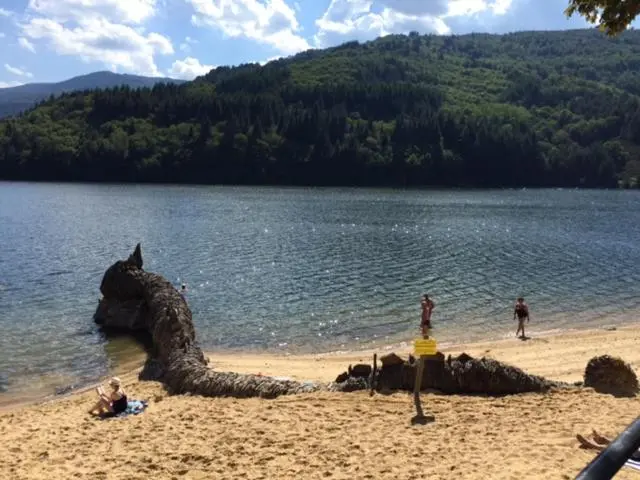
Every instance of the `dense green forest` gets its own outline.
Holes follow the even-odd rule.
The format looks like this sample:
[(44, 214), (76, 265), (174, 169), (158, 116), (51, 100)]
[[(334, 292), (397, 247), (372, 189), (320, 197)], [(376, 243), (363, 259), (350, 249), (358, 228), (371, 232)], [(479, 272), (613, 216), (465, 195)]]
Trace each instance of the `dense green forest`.
[(42, 103), (18, 117), (0, 122), (0, 179), (314, 185), (372, 185), (636, 187), (640, 173), (640, 32), (630, 31), (612, 39), (593, 29), (563, 32), (524, 32), (505, 35), (476, 34), (460, 36), (389, 36), (363, 44), (352, 42), (335, 48), (310, 51), (262, 66), (255, 64), (220, 68), (184, 85), (159, 84), (152, 88), (134, 89), (126, 87), (66, 94)]
[(67, 80), (55, 83), (28, 83), (14, 87), (0, 88), (0, 118), (15, 115), (31, 107), (39, 101), (47, 98), (51, 95), (58, 95), (62, 93), (78, 90), (101, 88), (110, 88), (127, 84), (131, 87), (151, 87), (159, 82), (182, 84), (183, 80), (167, 78), (148, 77), (125, 74), (119, 74), (107, 71), (101, 71), (71, 78)]

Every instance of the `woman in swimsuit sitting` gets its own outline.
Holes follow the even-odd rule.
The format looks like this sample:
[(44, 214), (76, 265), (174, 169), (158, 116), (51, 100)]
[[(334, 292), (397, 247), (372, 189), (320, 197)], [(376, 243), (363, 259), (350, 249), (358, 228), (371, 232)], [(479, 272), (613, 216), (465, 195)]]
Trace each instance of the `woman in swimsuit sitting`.
[(89, 412), (91, 415), (97, 412), (98, 416), (104, 413), (118, 414), (124, 412), (127, 408), (128, 403), (126, 393), (122, 388), (120, 379), (118, 377), (114, 377), (108, 382), (112, 390), (108, 395), (101, 386), (96, 389), (100, 399)]

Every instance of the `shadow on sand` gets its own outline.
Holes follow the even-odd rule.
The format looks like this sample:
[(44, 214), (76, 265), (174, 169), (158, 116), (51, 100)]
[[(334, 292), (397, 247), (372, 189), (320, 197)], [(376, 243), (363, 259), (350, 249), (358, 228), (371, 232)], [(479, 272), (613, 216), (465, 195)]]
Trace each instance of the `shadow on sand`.
[(415, 415), (415, 416), (411, 418), (411, 425), (425, 425), (436, 422), (435, 421), (435, 416), (431, 415)]

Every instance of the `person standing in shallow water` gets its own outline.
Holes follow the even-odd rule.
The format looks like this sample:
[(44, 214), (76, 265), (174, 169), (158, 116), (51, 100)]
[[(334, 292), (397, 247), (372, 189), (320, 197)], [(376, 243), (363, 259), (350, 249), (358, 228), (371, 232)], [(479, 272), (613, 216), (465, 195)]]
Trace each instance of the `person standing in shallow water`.
[(431, 328), (432, 328), (431, 319), (432, 312), (435, 306), (434, 302), (429, 298), (428, 294), (422, 295), (421, 304), (422, 311), (421, 318), (421, 330), (423, 338), (428, 338)]
[(183, 283), (179, 292), (182, 297), (186, 299), (186, 294), (187, 290), (186, 289), (186, 285)]
[(529, 320), (529, 311), (528, 306), (525, 302), (523, 297), (519, 297), (516, 302), (514, 310), (514, 321), (517, 316), (518, 322), (518, 327), (516, 333), (516, 338), (521, 331), (523, 335), (519, 338), (525, 339), (525, 318), (528, 324)]

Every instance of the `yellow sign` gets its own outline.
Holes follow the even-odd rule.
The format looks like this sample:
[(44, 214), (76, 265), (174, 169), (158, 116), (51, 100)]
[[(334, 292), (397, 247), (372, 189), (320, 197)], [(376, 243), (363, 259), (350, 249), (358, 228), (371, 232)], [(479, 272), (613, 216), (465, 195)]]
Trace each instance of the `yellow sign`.
[(420, 339), (416, 339), (414, 343), (414, 347), (415, 355), (419, 356), (428, 355), (435, 355), (437, 352), (437, 347), (436, 340), (432, 338), (425, 339), (421, 338)]

